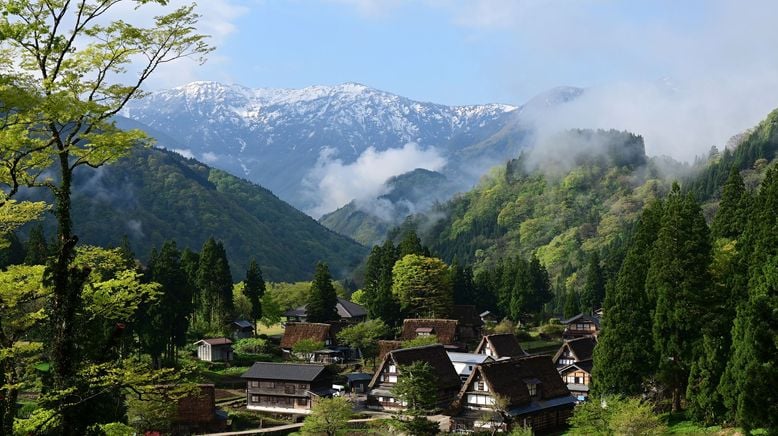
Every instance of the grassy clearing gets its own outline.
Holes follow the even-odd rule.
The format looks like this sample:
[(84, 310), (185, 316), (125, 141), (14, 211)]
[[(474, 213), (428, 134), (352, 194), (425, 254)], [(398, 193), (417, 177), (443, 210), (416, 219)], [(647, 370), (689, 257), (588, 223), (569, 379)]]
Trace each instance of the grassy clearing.
[(268, 327), (260, 323), (258, 325), (257, 334), (264, 334), (270, 336), (283, 335), (284, 331), (282, 324), (276, 324)]

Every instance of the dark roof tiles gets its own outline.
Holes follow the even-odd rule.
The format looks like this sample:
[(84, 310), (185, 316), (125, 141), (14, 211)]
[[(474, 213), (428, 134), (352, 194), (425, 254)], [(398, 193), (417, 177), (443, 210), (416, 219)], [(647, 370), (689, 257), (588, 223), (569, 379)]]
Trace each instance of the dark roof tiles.
[(242, 378), (263, 379), (275, 380), (312, 381), (321, 375), (326, 369), (325, 365), (307, 364), (279, 363), (262, 362), (255, 362), (245, 373), (241, 375)]

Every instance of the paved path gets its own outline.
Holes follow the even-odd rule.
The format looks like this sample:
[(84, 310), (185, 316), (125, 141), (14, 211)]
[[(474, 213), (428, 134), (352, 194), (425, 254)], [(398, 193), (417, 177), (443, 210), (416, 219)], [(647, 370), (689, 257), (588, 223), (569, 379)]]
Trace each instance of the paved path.
[[(271, 433), (290, 430), (297, 430), (301, 428), (303, 424), (300, 423), (286, 425), (249, 430), (237, 431), (233, 432), (211, 433), (206, 434), (203, 436), (228, 436), (251, 435)], [(349, 420), (349, 423), (363, 423), (378, 419), (384, 418), (385, 416), (375, 417), (360, 419), (355, 419)]]

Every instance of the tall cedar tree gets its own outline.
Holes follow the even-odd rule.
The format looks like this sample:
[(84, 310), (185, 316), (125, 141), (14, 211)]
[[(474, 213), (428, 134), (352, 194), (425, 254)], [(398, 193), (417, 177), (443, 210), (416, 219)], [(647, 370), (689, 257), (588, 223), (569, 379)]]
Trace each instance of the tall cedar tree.
[(568, 288), (565, 293), (565, 298), (563, 312), (563, 316), (568, 319), (582, 312), (581, 310), (578, 293), (572, 288)]
[(711, 247), (709, 230), (699, 205), (691, 195), (681, 195), (679, 184), (674, 184), (667, 199), (659, 233), (651, 255), (651, 262), (646, 281), (646, 287), (656, 298), (656, 308), (654, 313), (653, 336), (659, 360), (659, 378), (671, 389), (673, 412), (681, 409), (681, 396), (685, 392), (690, 369), (695, 356), (695, 348), (700, 345), (709, 302), (709, 293), (712, 287), (709, 266), (711, 262)]
[(594, 351), (593, 390), (596, 395), (620, 394), (625, 395), (637, 395), (642, 393), (643, 381), (654, 373), (657, 363), (653, 345), (653, 313), (655, 301), (646, 290), (645, 284), (650, 262), (651, 250), (660, 228), (663, 211), (663, 204), (657, 200), (644, 209), (633, 236), (623, 263), (616, 277), (614, 285), (607, 288), (601, 332), (598, 338), (598, 344)]
[(314, 279), (311, 284), (308, 301), (306, 307), (307, 321), (317, 323), (334, 321), (339, 319), (336, 306), (337, 304), (337, 296), (327, 264), (323, 262), (318, 262), (315, 269)]
[(595, 251), (590, 258), (586, 274), (586, 279), (581, 296), (581, 306), (582, 310), (588, 313), (593, 313), (594, 310), (601, 307), (605, 294), (605, 282), (599, 256)]
[(522, 319), (522, 315), (528, 311), (531, 303), (533, 292), (533, 284), (529, 264), (522, 259), (516, 259), (514, 270), (514, 282), (510, 292), (510, 298), (508, 301), (509, 317), (513, 322), (518, 322)]
[(546, 269), (540, 262), (536, 255), (533, 254), (529, 263), (530, 278), (532, 283), (532, 293), (529, 300), (528, 310), (533, 313), (539, 313), (543, 310), (543, 306), (552, 300), (553, 296), (548, 273)]
[(746, 188), (743, 180), (737, 167), (733, 166), (731, 170), (728, 178), (722, 190), (722, 194), (717, 213), (711, 224), (711, 234), (713, 238), (720, 238), (737, 239), (743, 232), (748, 221), (749, 212), (750, 196)]
[(251, 259), (246, 274), (244, 293), (251, 304), (251, 315), (255, 328), (257, 322), (262, 316), (261, 299), (266, 291), (266, 287), (261, 270), (255, 259)]
[(50, 248), (46, 240), (44, 229), (42, 223), (33, 227), (30, 232), (27, 242), (26, 253), (24, 263), (28, 265), (45, 265), (50, 255)]
[(453, 291), (454, 304), (461, 305), (468, 305), (476, 303), (476, 292), (475, 288), (472, 268), (468, 266), (462, 267), (455, 258), (449, 270), (450, 274), (450, 279)]
[(233, 309), (232, 292), (233, 288), (232, 277), (224, 247), (221, 242), (217, 242), (211, 237), (204, 244), (200, 254), (197, 275), (197, 287), (200, 295), (196, 300), (197, 306), (195, 312), (198, 318), (207, 324), (212, 331), (222, 331), (230, 321)]
[(162, 246), (159, 253), (153, 253), (149, 263), (149, 270), (151, 280), (161, 285), (163, 293), (160, 301), (152, 306), (151, 316), (158, 319), (159, 328), (149, 334), (163, 337), (165, 344), (164, 353), (166, 361), (170, 363), (175, 363), (177, 354), (177, 348), (187, 344), (186, 336), (189, 326), (189, 317), (192, 311), (192, 288), (188, 286), (185, 272), (181, 266), (181, 254), (174, 241), (166, 241)]
[(398, 258), (401, 258), (407, 255), (412, 254), (428, 257), (431, 257), (430, 251), (427, 247), (423, 246), (419, 237), (414, 231), (410, 231), (405, 232), (402, 239), (397, 247), (398, 251)]
[(775, 340), (778, 335), (778, 272), (778, 192), (778, 167), (773, 167), (768, 171), (757, 196), (747, 229), (742, 238), (745, 243), (737, 245), (741, 255), (750, 261), (747, 301), (738, 305), (732, 336), (731, 355), (719, 387), (727, 409), (734, 411), (734, 419), (747, 430), (755, 427), (778, 428), (778, 395), (774, 388), (778, 380), (778, 350)]
[(398, 326), (402, 319), (399, 302), (392, 293), (392, 270), (398, 258), (397, 250), (390, 239), (381, 246), (374, 246), (368, 258), (367, 262), (364, 287), (366, 308), (371, 319), (381, 318), (388, 326)]
[(733, 167), (723, 189), (720, 205), (711, 227), (712, 236), (716, 239), (714, 245), (714, 259), (711, 269), (713, 279), (712, 290), (709, 300), (709, 308), (703, 330), (703, 340), (690, 370), (686, 395), (688, 412), (695, 419), (708, 425), (734, 419), (730, 411), (736, 409), (727, 407), (718, 389), (729, 360), (732, 344), (732, 328), (737, 308), (747, 300), (748, 266), (751, 255), (744, 256), (748, 244), (742, 235), (748, 224), (748, 218), (753, 215), (751, 195), (746, 189), (737, 167)]

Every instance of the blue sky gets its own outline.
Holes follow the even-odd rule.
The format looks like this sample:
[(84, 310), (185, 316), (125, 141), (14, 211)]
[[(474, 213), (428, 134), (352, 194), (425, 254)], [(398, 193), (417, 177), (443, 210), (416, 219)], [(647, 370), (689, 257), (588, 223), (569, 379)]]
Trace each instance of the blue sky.
[[(301, 87), (352, 81), (418, 100), (447, 104), (509, 103), (517, 105), (554, 86), (567, 85), (587, 88), (586, 97), (537, 123), (548, 125), (550, 131), (562, 128), (617, 128), (644, 134), (648, 152), (689, 160), (709, 149), (711, 145), (723, 146), (729, 137), (754, 125), (778, 105), (778, 25), (778, 8), (773, 0), (654, 0), (650, 1), (572, 0), (201, 0), (198, 8), (202, 15), (200, 30), (213, 36), (211, 41), (216, 47), (205, 66), (183, 61), (157, 72), (149, 88), (173, 87), (197, 80), (210, 80), (255, 87)], [(175, 5), (188, 0), (170, 0)]]
[[(668, 77), (682, 81), (690, 63), (706, 68), (726, 32), (727, 21), (739, 17), (747, 23), (756, 16), (775, 15), (769, 2), (677, 1), (622, 1), (426, 0), (201, 0), (204, 31), (212, 33), (217, 49), (209, 63), (194, 72), (178, 76), (182, 81), (192, 78), (240, 83), (252, 87), (297, 87), (353, 81), (421, 100), (452, 104), (495, 102), (519, 103), (544, 90), (558, 85), (593, 86), (626, 81), (648, 81)], [(752, 34), (756, 44), (776, 42), (760, 39), (762, 33), (746, 26), (742, 30)], [(748, 34), (735, 36), (747, 42)]]

